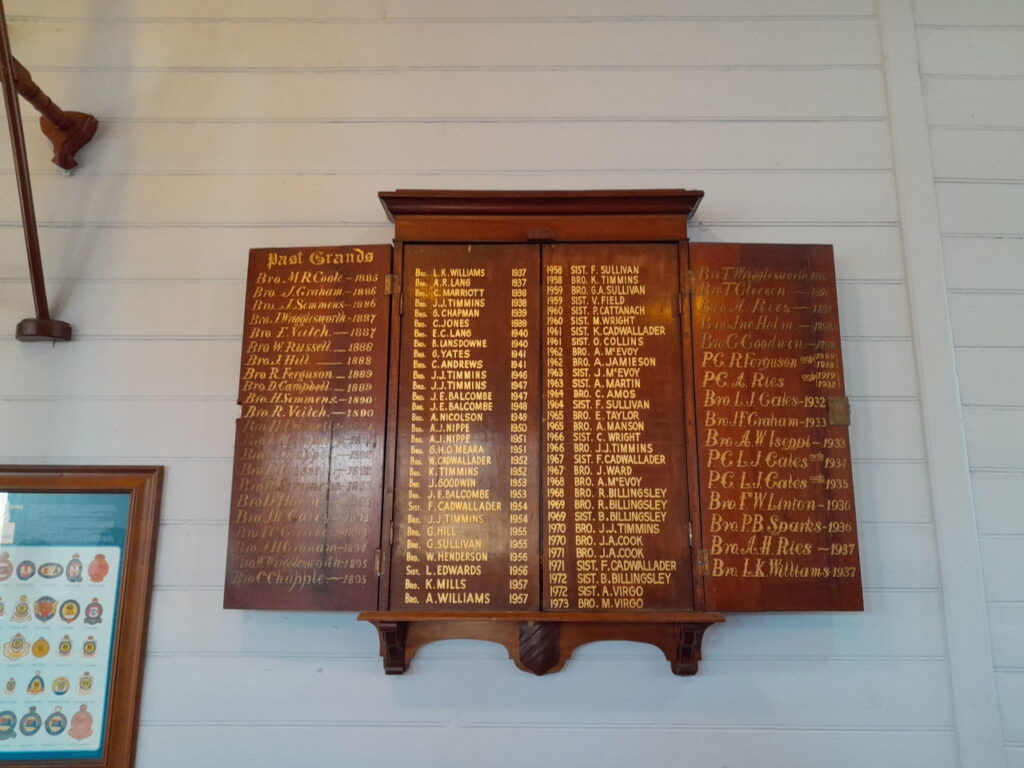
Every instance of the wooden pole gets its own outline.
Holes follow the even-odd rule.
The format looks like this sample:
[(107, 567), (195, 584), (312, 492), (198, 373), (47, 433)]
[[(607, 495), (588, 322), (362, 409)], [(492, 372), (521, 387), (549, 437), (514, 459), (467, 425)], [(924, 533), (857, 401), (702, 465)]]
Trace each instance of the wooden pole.
[(15, 86), (13, 65), (3, 2), (0, 0), (0, 68), (2, 72), (2, 85), (10, 132), (21, 207), (21, 211), (36, 317), (23, 320), (17, 325), (16, 338), (22, 341), (53, 340), (70, 340), (72, 335), (71, 325), (51, 318), (49, 313), (38, 236), (20, 108)]

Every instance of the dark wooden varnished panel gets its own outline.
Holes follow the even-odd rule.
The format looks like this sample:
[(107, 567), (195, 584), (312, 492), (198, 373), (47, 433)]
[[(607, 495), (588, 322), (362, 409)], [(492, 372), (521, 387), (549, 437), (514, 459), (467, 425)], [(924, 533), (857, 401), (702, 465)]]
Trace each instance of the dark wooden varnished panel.
[(375, 566), (380, 540), (385, 419), (387, 402), (389, 297), (384, 286), (391, 265), (389, 245), (256, 249), (250, 252), (239, 396), (241, 415), (237, 423), (224, 607), (306, 610), (349, 610), (376, 607), (377, 583)]
[[(387, 247), (255, 250), (249, 276), (225, 605), (233, 607), (308, 609), (375, 608), (389, 672), (403, 671), (415, 647), (431, 639), (480, 636), (504, 642), (520, 666), (538, 674), (558, 669), (577, 644), (596, 639), (639, 639), (662, 647), (678, 675), (695, 672), (703, 623), (678, 618), (691, 610), (857, 610), (862, 601), (831, 247), (686, 243), (686, 221), (703, 194), (684, 190), (529, 192), (401, 190), (380, 196), (396, 228), (400, 252), (391, 259)], [(327, 306), (358, 295), (319, 295), (325, 306), (284, 309), (276, 280), (307, 272), (313, 254), (372, 253), (374, 258), (314, 265), (359, 286), (360, 307)], [(304, 384), (307, 400), (281, 398), (281, 378)], [(297, 337), (312, 327), (310, 346), (268, 345), (271, 340)], [(395, 271), (396, 302), (384, 294), (385, 274)], [(320, 382), (347, 401), (320, 402)], [(334, 323), (329, 344), (316, 346), (319, 332)]]
[(845, 404), (832, 246), (747, 245), (698, 243), (690, 245), (690, 268), (693, 274), (692, 329), (701, 510), (702, 566), (707, 609), (730, 611), (798, 610), (859, 610), (863, 608), (847, 427), (828, 406)]
[(601, 216), (563, 216), (547, 215), (525, 216), (471, 216), (443, 215), (401, 216), (396, 221), (396, 238), (418, 242), (449, 242), (456, 240), (480, 243), (491, 242), (571, 242), (678, 241), (686, 238), (687, 218), (686, 214), (636, 215), (623, 215)]
[(677, 214), (692, 215), (703, 197), (703, 191), (678, 189), (612, 190), (586, 190), (582, 191), (548, 190), (517, 191), (511, 190), (420, 190), (400, 189), (392, 192), (380, 192), (378, 196), (391, 220), (397, 221), (404, 216), (506, 216), (510, 217), (563, 216), (603, 216), (649, 214)]
[(402, 317), (390, 607), (395, 610), (527, 610), (538, 606), (539, 474), (539, 260), (537, 247), (524, 245), (405, 245), (403, 249)]
[(722, 614), (669, 611), (652, 612), (611, 611), (561, 612), (553, 611), (511, 612), (433, 612), (374, 611), (360, 613), (358, 619), (372, 623), (378, 630), (382, 660), (387, 674), (403, 674), (420, 647), (429, 643), (449, 639), (472, 639), (502, 644), (518, 668), (536, 675), (543, 675), (561, 670), (578, 647), (587, 643), (603, 641), (628, 641), (652, 644), (661, 649), (675, 675), (688, 676), (697, 674), (701, 653), (702, 638), (707, 628), (724, 620)]
[(686, 463), (678, 247), (674, 244), (558, 245), (544, 247), (544, 536), (544, 608), (552, 610), (687, 610), (693, 606), (688, 530), (689, 514)]
[(399, 190), (379, 193), (382, 204), (395, 225), (397, 239), (409, 242), (547, 242), (674, 241), (685, 240), (687, 221), (697, 208), (703, 196), (703, 191), (679, 189), (652, 190), (518, 191), (442, 190)]

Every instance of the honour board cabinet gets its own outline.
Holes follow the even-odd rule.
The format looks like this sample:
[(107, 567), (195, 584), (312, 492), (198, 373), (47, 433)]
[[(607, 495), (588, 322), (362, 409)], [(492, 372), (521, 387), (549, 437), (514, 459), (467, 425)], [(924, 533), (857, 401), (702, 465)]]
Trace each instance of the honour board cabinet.
[(862, 603), (832, 247), (688, 242), (686, 226), (704, 193), (686, 190), (523, 192), (400, 190), (379, 195), (395, 227), (394, 245), (254, 249), (248, 278), (225, 597), (226, 607), (357, 610), (379, 630), (386, 671), (403, 672), (419, 644), (446, 637), (476, 637), (502, 642), (518, 666), (538, 674), (559, 669), (577, 644), (602, 639), (637, 639), (660, 646), (677, 674), (695, 673), (704, 629), (723, 618), (717, 611), (860, 610)]

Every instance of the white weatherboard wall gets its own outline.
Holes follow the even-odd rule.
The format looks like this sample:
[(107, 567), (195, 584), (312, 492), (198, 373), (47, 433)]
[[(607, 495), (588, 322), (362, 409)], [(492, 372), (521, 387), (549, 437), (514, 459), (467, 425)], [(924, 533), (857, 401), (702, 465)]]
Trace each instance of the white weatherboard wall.
[[(0, 462), (141, 463), (167, 466), (139, 745), (139, 767), (324, 766), (626, 765), (649, 761), (699, 768), (978, 766), (969, 721), (958, 715), (958, 685), (940, 560), (910, 304), (883, 54), (884, 20), (870, 0), (519, 0), (177, 0), (7, 0), (14, 52), (61, 107), (95, 112), (102, 127), (71, 178), (48, 167), (48, 148), (26, 109), (34, 186), (53, 315), (74, 324), (76, 341), (58, 346), (18, 344), (12, 329), (32, 312), (9, 152), (0, 158)], [(693, 240), (836, 244), (866, 602), (865, 613), (735, 615), (708, 633), (699, 676), (676, 679), (654, 647), (620, 643), (587, 645), (557, 674), (539, 679), (517, 671), (499, 646), (461, 641), (426, 646), (402, 678), (383, 675), (374, 631), (347, 614), (245, 612), (221, 610), (245, 268), (248, 248), (384, 242), (392, 235), (375, 192), (398, 188), (633, 188), (676, 186), (708, 193), (690, 229)], [(986, 570), (996, 675), (1011, 760), (1024, 764), (1020, 578), (1009, 582), (1020, 536), (1021, 451), (1012, 451), (1023, 402), (1000, 374), (1021, 368), (1021, 313), (1020, 186), (993, 183), (1020, 178), (1019, 152), (990, 153), (1020, 145), (1020, 75), (955, 69), (966, 62), (996, 68), (1019, 61), (1017, 43), (972, 60), (974, 20), (950, 0), (916, 9), (971, 458)], [(985, 24), (1024, 23), (1016, 6), (993, 2)], [(957, 132), (992, 128), (988, 154)], [(965, 194), (975, 201), (968, 219), (956, 201)], [(974, 86), (977, 107), (959, 113)], [(1012, 233), (1017, 247), (990, 236)]]
[(1024, 767), (1024, 580), (1020, 564), (1024, 561), (1024, 323), (1024, 5), (988, 1), (979, 3), (921, 2), (915, 8), (915, 18), (955, 350), (960, 380), (962, 411), (973, 492), (997, 694), (1008, 764)]

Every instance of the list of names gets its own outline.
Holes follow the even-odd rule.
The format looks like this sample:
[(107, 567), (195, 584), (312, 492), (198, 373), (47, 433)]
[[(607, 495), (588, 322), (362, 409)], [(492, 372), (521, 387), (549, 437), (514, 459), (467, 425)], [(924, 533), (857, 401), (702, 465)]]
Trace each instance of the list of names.
[(554, 610), (626, 610), (684, 608), (690, 604), (687, 537), (688, 516), (684, 447), (685, 424), (682, 404), (678, 266), (675, 249), (669, 246), (554, 246), (544, 261), (545, 463), (545, 605)]
[(698, 430), (701, 452), (700, 474), (705, 511), (704, 542), (709, 589), (721, 591), (736, 608), (757, 608), (761, 592), (753, 584), (772, 581), (774, 607), (806, 608), (860, 598), (859, 570), (846, 421), (830, 418), (830, 406), (845, 405), (831, 258), (812, 257), (798, 263), (751, 257), (733, 251), (694, 260), (694, 324)]
[[(316, 609), (387, 608), (416, 611), (686, 611), (701, 603), (726, 610), (859, 608), (861, 589), (832, 253), (826, 246), (691, 245), (688, 260), (673, 243), (545, 244), (406, 244), (393, 282), (388, 246), (256, 250), (250, 253), (225, 595), (226, 607)], [(385, 472), (385, 430), (394, 427), (388, 462)], [(392, 508), (391, 527), (382, 526), (382, 511)], [(701, 550), (690, 556), (695, 528)]]
[(534, 302), (529, 285), (536, 282), (537, 265), (529, 249), (493, 252), (501, 247), (427, 246), (407, 249), (402, 364), (403, 396), (399, 409), (395, 568), (392, 578), (392, 606), (403, 609), (434, 608), (497, 610), (536, 608), (538, 585), (535, 546), (537, 526), (536, 436), (533, 424), (536, 350)]
[(239, 399), (241, 414), (237, 427), (225, 603), (226, 607), (360, 608), (376, 605), (375, 560), (379, 543), (381, 478), (385, 409), (388, 300), (383, 286), (390, 262), (387, 246), (335, 249), (256, 250), (251, 252)]

